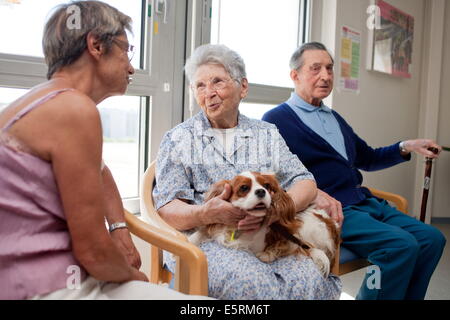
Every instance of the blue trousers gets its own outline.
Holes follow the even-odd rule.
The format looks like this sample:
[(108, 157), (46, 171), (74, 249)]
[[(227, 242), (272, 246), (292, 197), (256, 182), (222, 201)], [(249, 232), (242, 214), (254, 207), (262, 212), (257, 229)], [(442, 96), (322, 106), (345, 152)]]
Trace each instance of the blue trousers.
[[(390, 299), (400, 300), (407, 299), (424, 299), (430, 279), (440, 259), (446, 242), (445, 238), (439, 230), (404, 214), (389, 205), (386, 201), (375, 198), (369, 198), (356, 205), (344, 206), (344, 221), (341, 235), (344, 246), (362, 257), (366, 258), (375, 266), (372, 273), (367, 273), (356, 298), (366, 300), (381, 299), (385, 300)], [(382, 277), (376, 280), (377, 275)]]

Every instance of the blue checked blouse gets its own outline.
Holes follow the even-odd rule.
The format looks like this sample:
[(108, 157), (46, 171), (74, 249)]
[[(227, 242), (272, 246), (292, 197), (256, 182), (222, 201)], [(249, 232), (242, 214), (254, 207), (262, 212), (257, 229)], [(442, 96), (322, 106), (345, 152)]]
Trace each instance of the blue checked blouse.
[(156, 169), (156, 186), (153, 192), (153, 196), (158, 209), (174, 199), (182, 199), (189, 200), (193, 204), (202, 204), (204, 195), (213, 183), (223, 179), (231, 179), (238, 174), (245, 171), (270, 172), (275, 173), (283, 188), (287, 190), (297, 181), (305, 179), (314, 180), (313, 176), (303, 165), (296, 155), (291, 153), (275, 125), (249, 118), (240, 114), (234, 144), (234, 152), (228, 158), (223, 147), (215, 138), (211, 126), (204, 113), (200, 113), (166, 133), (162, 140), (158, 155)]
[[(156, 165), (156, 185), (153, 191), (153, 195), (157, 210), (174, 199), (186, 199), (192, 204), (202, 204), (204, 195), (213, 183), (223, 179), (231, 179), (238, 174), (245, 171), (269, 172), (275, 173), (282, 187), (287, 190), (297, 181), (308, 179), (315, 180), (295, 155), (290, 152), (285, 142), (273, 124), (248, 118), (240, 114), (238, 120), (237, 132), (234, 141), (234, 152), (227, 154), (221, 143), (215, 139), (211, 125), (202, 110), (195, 116), (167, 132), (161, 142)], [(325, 280), (320, 274), (311, 259), (303, 257), (288, 257), (279, 259), (270, 264), (263, 263), (252, 254), (238, 250), (227, 248), (213, 242), (207, 242), (200, 245), (207, 257), (208, 263), (209, 295), (219, 299), (334, 299), (339, 298), (341, 287), (340, 279), (332, 275)], [(174, 259), (165, 252), (165, 263), (172, 273), (175, 267)]]

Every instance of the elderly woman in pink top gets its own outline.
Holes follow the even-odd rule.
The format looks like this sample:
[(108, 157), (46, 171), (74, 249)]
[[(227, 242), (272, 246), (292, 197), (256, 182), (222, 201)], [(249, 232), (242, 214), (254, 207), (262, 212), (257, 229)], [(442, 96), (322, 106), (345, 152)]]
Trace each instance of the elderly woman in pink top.
[[(118, 228), (109, 233), (105, 226), (105, 216), (110, 226), (124, 221), (123, 210), (117, 187), (108, 168), (102, 166), (102, 130), (97, 104), (110, 96), (124, 94), (134, 71), (127, 54), (132, 48), (128, 42), (126, 31), (131, 31), (131, 19), (111, 6), (98, 1), (80, 1), (59, 6), (48, 20), (44, 30), (43, 45), (48, 71), (48, 81), (31, 89), (28, 93), (8, 106), (0, 115), (0, 299), (48, 298), (53, 299), (75, 298), (110, 299), (192, 299), (172, 290), (148, 283), (147, 277), (139, 271), (140, 259), (126, 228)], [(68, 6), (78, 6), (80, 24), (70, 29), (67, 22), (73, 12)]]

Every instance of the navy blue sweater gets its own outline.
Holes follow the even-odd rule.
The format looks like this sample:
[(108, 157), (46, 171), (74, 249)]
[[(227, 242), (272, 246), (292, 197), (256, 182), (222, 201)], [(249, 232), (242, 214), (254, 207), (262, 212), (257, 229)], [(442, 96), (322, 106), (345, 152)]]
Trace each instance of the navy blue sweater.
[(308, 127), (286, 103), (284, 103), (264, 114), (262, 120), (275, 124), (291, 151), (298, 156), (303, 163), (314, 176), (316, 180), (318, 188), (324, 191), (341, 202), (343, 206), (355, 204), (371, 196), (369, 190), (361, 186), (363, 179), (358, 169), (372, 171), (383, 169), (408, 160), (412, 156), (402, 157), (399, 151), (399, 142), (390, 146), (373, 149), (364, 141), (355, 134), (353, 130), (339, 114), (332, 111), (339, 124), (344, 138), (348, 160), (343, 157), (324, 139)]

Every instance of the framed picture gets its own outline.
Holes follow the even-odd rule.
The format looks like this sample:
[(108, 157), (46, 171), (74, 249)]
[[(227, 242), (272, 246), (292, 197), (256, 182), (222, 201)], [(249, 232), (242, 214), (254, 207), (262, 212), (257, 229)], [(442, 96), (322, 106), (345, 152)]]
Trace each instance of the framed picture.
[(394, 7), (388, 3), (382, 0), (374, 0), (377, 16), (375, 20), (374, 28), (370, 28), (368, 46), (369, 44), (367, 65), (368, 69), (385, 73), (398, 77), (411, 78), (412, 49), (413, 47), (414, 17)]

